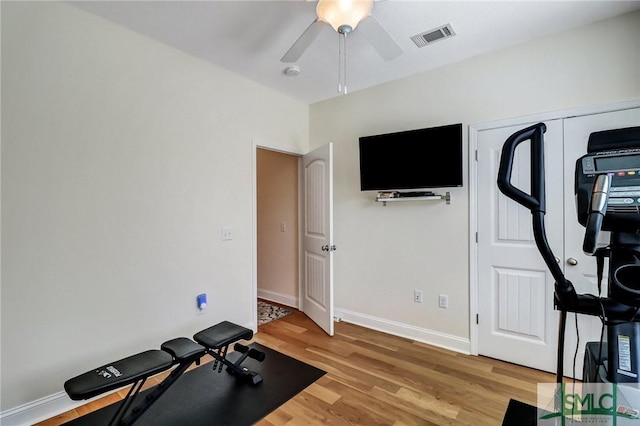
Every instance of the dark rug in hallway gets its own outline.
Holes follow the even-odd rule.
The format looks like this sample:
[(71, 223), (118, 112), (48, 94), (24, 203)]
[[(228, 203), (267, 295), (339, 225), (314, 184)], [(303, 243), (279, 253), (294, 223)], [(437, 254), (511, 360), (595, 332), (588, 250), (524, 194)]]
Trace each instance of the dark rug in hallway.
[(258, 300), (258, 326), (263, 325), (269, 322), (279, 319), (292, 313), (292, 311), (288, 309), (278, 306), (262, 300)]

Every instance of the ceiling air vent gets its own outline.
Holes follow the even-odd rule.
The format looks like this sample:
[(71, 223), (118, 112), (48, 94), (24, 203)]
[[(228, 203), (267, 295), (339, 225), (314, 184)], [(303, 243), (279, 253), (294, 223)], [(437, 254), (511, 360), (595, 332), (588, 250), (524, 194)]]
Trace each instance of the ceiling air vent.
[(435, 42), (455, 35), (456, 34), (451, 25), (452, 24), (447, 24), (440, 27), (412, 36), (411, 38), (418, 47), (423, 47), (427, 45)]

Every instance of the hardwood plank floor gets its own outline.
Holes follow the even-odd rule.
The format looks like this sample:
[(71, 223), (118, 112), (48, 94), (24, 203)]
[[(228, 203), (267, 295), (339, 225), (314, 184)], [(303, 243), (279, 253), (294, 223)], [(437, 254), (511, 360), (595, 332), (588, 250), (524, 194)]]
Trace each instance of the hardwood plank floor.
[[(329, 337), (302, 313), (296, 311), (282, 319), (261, 326), (254, 341), (327, 371), (326, 375), (257, 423), (262, 426), (301, 425), (443, 425), (500, 425), (510, 397), (531, 404), (536, 404), (536, 383), (541, 382), (553, 382), (555, 377), (551, 374), (483, 357), (469, 356), (371, 330), (343, 322), (336, 324), (334, 337)], [(124, 395), (125, 390), (42, 422), (37, 425), (44, 426), (57, 425), (112, 403)], [(148, 385), (158, 383), (163, 377), (159, 376)]]

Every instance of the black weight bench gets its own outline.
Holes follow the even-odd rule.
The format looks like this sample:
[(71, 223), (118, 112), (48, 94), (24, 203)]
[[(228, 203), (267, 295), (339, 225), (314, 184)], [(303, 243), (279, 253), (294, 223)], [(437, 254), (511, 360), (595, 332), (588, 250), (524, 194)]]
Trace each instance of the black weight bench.
[[(73, 378), (65, 382), (64, 389), (72, 400), (85, 400), (128, 385), (133, 384), (108, 425), (132, 425), (193, 363), (200, 364), (200, 360), (205, 353), (210, 353), (215, 359), (214, 371), (220, 362), (219, 373), (223, 364), (228, 366), (227, 371), (252, 384), (260, 383), (262, 379), (259, 374), (251, 372), (239, 365), (249, 356), (261, 362), (264, 358), (264, 353), (237, 343), (238, 340), (250, 340), (253, 336), (252, 330), (225, 321), (195, 334), (202, 340), (203, 346), (187, 338), (181, 337), (163, 343), (160, 350), (148, 350), (100, 367)], [(176, 366), (166, 378), (146, 395), (132, 408), (133, 403), (148, 378), (169, 369)], [(235, 361), (227, 359), (227, 350), (230, 343), (235, 343), (234, 348), (242, 355), (230, 354)]]

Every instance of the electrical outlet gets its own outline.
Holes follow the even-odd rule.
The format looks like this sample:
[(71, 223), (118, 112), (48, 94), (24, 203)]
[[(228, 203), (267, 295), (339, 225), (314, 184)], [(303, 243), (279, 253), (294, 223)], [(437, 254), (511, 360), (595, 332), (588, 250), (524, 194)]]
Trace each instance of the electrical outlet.
[(419, 303), (423, 303), (423, 295), (422, 291), (418, 290), (414, 290), (414, 302)]
[(282, 232), (286, 232), (286, 222), (281, 222), (280, 225), (280, 231)]
[(232, 233), (231, 228), (227, 227), (223, 227), (221, 231), (221, 236), (222, 240), (232, 240)]
[(448, 297), (449, 296), (440, 294), (438, 297), (438, 305), (440, 308), (447, 309), (448, 307)]

